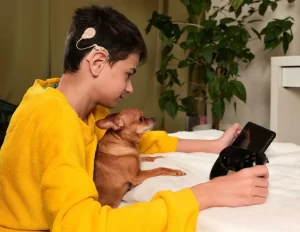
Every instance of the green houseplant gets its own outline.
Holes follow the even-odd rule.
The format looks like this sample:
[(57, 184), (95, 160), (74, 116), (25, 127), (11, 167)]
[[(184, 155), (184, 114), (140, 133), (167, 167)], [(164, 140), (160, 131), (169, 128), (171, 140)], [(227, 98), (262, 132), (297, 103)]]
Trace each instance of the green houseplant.
[[(279, 2), (284, 0), (231, 0), (223, 1), (222, 6), (212, 6), (212, 0), (179, 0), (188, 12), (188, 17), (186, 21), (176, 21), (170, 16), (164, 13), (153, 12), (152, 16), (149, 20), (146, 30), (147, 35), (153, 27), (159, 30), (160, 37), (163, 43), (162, 58), (160, 69), (156, 71), (157, 81), (165, 87), (160, 96), (159, 103), (161, 110), (165, 110), (171, 118), (175, 118), (179, 110), (189, 114), (197, 114), (197, 100), (208, 101), (212, 104), (213, 128), (218, 128), (225, 111), (225, 101), (229, 102), (234, 101), (234, 106), (236, 111), (236, 100), (238, 99), (246, 103), (247, 95), (244, 84), (238, 80), (240, 68), (241, 64), (249, 64), (255, 57), (249, 47), (249, 42), (254, 39), (259, 39), (264, 45), (264, 50), (273, 49), (281, 45), (285, 55), (293, 38), (292, 28), (293, 24), (293, 18), (289, 17), (282, 19), (274, 19), (266, 24), (266, 25), (260, 32), (252, 26), (254, 22), (262, 21), (262, 19), (268, 9), (275, 11)], [(182, 97), (174, 91), (174, 85), (182, 86), (183, 84), (178, 74), (178, 69), (188, 68), (188, 81), (194, 89), (186, 96)], [(173, 50), (177, 46), (184, 50), (185, 57), (175, 57)], [(197, 79), (193, 82), (193, 72), (198, 69)], [(291, 3), (296, 0), (285, 0)], [(208, 15), (208, 11), (213, 13)]]

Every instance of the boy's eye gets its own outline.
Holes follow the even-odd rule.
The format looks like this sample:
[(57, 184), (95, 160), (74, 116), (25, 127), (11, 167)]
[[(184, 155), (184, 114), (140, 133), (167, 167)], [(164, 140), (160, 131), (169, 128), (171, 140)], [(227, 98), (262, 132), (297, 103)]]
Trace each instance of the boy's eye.
[(142, 115), (139, 119), (140, 122), (143, 122), (143, 118)]
[(126, 73), (128, 80), (132, 75), (132, 73)]

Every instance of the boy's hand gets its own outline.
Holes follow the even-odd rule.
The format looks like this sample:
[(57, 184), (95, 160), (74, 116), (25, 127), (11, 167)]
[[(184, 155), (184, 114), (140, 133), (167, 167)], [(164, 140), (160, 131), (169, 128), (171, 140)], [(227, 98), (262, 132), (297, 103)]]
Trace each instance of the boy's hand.
[(239, 124), (237, 123), (236, 123), (233, 125), (225, 131), (223, 135), (218, 139), (217, 140), (216, 153), (220, 153), (223, 149), (231, 145), (241, 131), (241, 128)]
[(262, 204), (265, 202), (268, 195), (268, 191), (269, 183), (268, 179), (269, 175), (268, 168), (265, 166), (254, 166), (254, 167), (243, 169), (241, 171), (224, 176), (218, 177), (214, 179), (203, 184), (198, 185), (191, 188), (194, 193), (199, 204), (200, 210), (213, 207), (237, 207), (254, 205), (258, 204)]

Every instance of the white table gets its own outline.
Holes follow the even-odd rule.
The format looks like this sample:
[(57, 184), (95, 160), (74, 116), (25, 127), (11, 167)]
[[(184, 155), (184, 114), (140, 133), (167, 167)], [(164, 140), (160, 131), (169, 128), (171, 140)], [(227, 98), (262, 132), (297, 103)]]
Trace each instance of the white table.
[(300, 145), (300, 56), (286, 56), (282, 57), (271, 57), (271, 96), (270, 119), (270, 129), (276, 132), (277, 134), (275, 141), (281, 142), (285, 142), (294, 143)]

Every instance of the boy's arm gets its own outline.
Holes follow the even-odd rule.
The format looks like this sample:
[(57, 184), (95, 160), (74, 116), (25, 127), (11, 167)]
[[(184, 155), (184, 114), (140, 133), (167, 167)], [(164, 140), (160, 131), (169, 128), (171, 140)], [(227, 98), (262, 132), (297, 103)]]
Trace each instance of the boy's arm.
[(140, 151), (145, 154), (161, 153), (166, 152), (184, 152), (189, 153), (196, 152), (219, 153), (221, 152), (221, 150), (230, 145), (231, 145), (241, 131), (240, 125), (236, 123), (226, 130), (221, 137), (214, 140), (187, 139), (178, 139), (174, 137), (169, 136), (165, 131), (150, 131), (145, 133), (142, 138), (140, 142)]
[(56, 122), (47, 134), (49, 137), (49, 144), (45, 145), (45, 151), (43, 155), (41, 167), (43, 167), (44, 173), (41, 183), (42, 200), (45, 215), (52, 232), (62, 232), (75, 231), (79, 232), (120, 231), (173, 231), (171, 232), (195, 231), (196, 224), (199, 208), (196, 198), (190, 189), (185, 189), (177, 192), (165, 191), (159, 193), (149, 202), (135, 204), (116, 209), (112, 209), (107, 206), (101, 206), (97, 200), (97, 192), (93, 181), (85, 169), (87, 165), (83, 157), (84, 147), (75, 131), (66, 126), (68, 122)]
[(140, 152), (144, 154), (164, 153), (167, 152), (184, 152), (188, 153), (195, 152), (200, 152), (219, 153), (219, 145), (218, 140), (206, 140), (184, 139), (179, 139), (176, 137), (170, 136), (164, 131), (149, 131), (144, 134), (141, 139), (140, 144)]
[(179, 139), (176, 137), (169, 136), (165, 131), (150, 131), (143, 134), (145, 135), (142, 136), (139, 144), (140, 152), (144, 154), (162, 153), (167, 152), (175, 152), (177, 148)]

